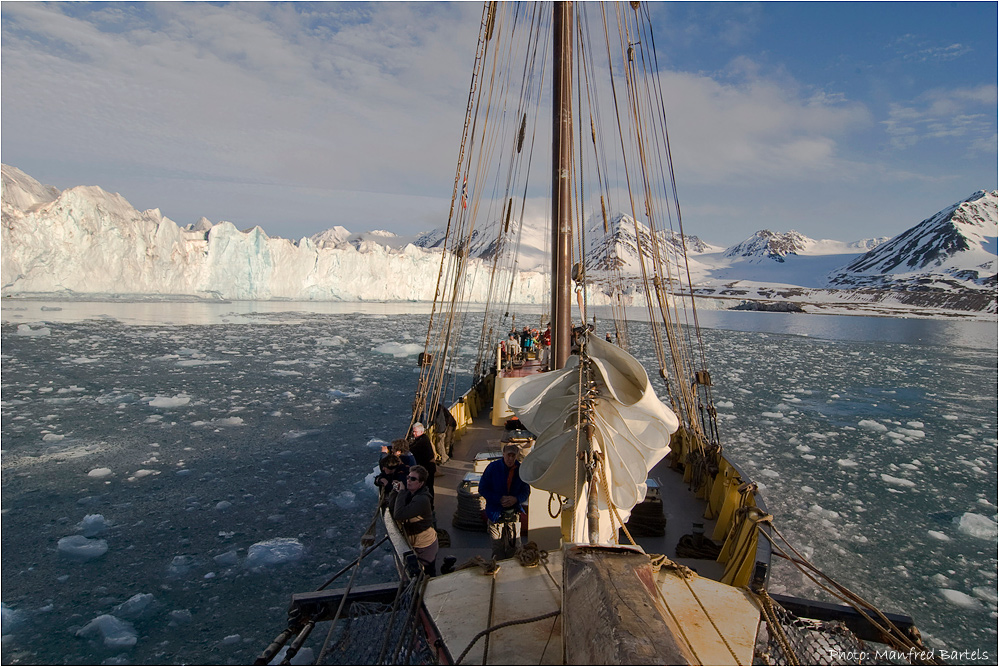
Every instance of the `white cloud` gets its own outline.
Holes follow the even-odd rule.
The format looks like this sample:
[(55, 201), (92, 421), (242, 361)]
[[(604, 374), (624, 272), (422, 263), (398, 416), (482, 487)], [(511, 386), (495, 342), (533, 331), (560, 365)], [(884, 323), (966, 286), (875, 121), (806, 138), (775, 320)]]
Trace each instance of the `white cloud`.
[(666, 102), (671, 124), (685, 129), (675, 140), (677, 161), (700, 180), (716, 182), (731, 179), (759, 180), (777, 178), (808, 179), (846, 173), (855, 167), (839, 156), (838, 141), (858, 128), (872, 125), (870, 114), (862, 104), (844, 102), (835, 96), (814, 95), (802, 98), (794, 86), (757, 76), (750, 77), (737, 84), (723, 83), (707, 77), (685, 73), (672, 72), (662, 74), (663, 86), (672, 93)]
[[(477, 15), (462, 3), (453, 6), (333, 3), (317, 5), (320, 16), (294, 4), (243, 3), (221, 7), (202, 3), (152, 3), (139, 9), (151, 13), (141, 19), (112, 7), (96, 12), (74, 12), (60, 5), (17, 4), (4, 7), (3, 86), (18, 95), (4, 95), (4, 110), (41, 150), (77, 159), (123, 163), (154, 171), (179, 171), (221, 181), (298, 183), (315, 187), (367, 188), (379, 178), (385, 188), (393, 185), (383, 177), (387, 169), (414, 170), (421, 164), (445, 165), (453, 160), (452, 125), (461, 119), (468, 55), (474, 47)], [(452, 39), (453, 34), (469, 35), (464, 41)]]
[[(963, 141), (971, 151), (995, 151), (995, 106), (998, 88), (992, 84), (973, 88), (937, 89), (929, 91), (909, 104), (890, 104), (888, 118), (883, 122), (892, 146), (897, 149), (905, 149), (930, 140)], [(982, 139), (991, 136), (991, 142)]]

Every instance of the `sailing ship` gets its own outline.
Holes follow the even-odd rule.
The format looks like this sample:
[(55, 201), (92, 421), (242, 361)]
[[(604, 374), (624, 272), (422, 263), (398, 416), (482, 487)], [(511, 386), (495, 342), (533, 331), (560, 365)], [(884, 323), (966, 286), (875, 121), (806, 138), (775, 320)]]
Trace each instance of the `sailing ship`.
[[(358, 558), (315, 591), (293, 595), (287, 627), (261, 655), (257, 664), (293, 664), (318, 624), (330, 623), (324, 643), (309, 656), (318, 664), (792, 664), (874, 662), (868, 642), (887, 644), (906, 660), (933, 662), (910, 618), (881, 612), (824, 575), (785, 542), (758, 489), (724, 447), (686, 262), (686, 244), (667, 127), (666, 100), (649, 9), (644, 3), (486, 3), (483, 10), (442, 253), (441, 267), (410, 422), (427, 423), (438, 457), (435, 506), (442, 574), (428, 577), (389, 511), (380, 505), (360, 541)], [(514, 558), (492, 561), (477, 485), (484, 469), (509, 442), (521, 447), (520, 476), (531, 485), (520, 548)], [(831, 604), (768, 593), (771, 560), (786, 559), (839, 600)], [(550, 275), (525, 270), (517, 252), (527, 247), (539, 199), (545, 202)], [(357, 585), (365, 557), (389, 542), (400, 573), (398, 583)], [(550, 322), (550, 343), (511, 353), (504, 342), (510, 332), (545, 331)], [(521, 305), (543, 279), (547, 302), (531, 310)], [(474, 280), (488, 280), (487, 303), (468, 303)], [(606, 340), (595, 327), (597, 305), (609, 314)], [(628, 307), (640, 304), (647, 323), (627, 322)], [(631, 352), (640, 349), (655, 367), (651, 375)], [(474, 359), (464, 351), (470, 339), (478, 344)], [(346, 587), (330, 586), (349, 573)]]

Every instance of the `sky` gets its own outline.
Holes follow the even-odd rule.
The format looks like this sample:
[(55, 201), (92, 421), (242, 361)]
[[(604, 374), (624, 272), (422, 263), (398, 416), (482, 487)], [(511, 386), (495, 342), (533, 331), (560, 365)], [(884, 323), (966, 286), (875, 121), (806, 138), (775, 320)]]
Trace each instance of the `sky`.
[[(138, 209), (156, 208), (182, 226), (204, 217), (295, 239), (339, 225), (353, 232), (382, 229), (408, 236), (446, 224), (481, 11), (478, 2), (360, 3), (40, 3), (4, 1), (0, 7), (0, 160), (60, 189), (91, 184), (122, 195)], [(685, 230), (718, 245), (734, 245), (762, 229), (843, 241), (895, 235), (981, 189), (997, 189), (997, 19), (997, 2), (881, 2), (665, 3), (651, 4)]]

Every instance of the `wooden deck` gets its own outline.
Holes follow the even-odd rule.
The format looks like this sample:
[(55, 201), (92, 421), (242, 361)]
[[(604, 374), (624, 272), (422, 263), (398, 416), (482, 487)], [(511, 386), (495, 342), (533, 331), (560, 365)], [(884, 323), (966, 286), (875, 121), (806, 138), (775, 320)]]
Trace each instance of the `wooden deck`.
[[(459, 565), (476, 555), (488, 560), (491, 555), (490, 541), (486, 533), (463, 530), (452, 525), (452, 518), (457, 508), (457, 491), (466, 474), (473, 471), (475, 456), (483, 452), (499, 453), (506, 433), (502, 427), (491, 426), (488, 410), (475, 419), (466, 432), (454, 445), (451, 459), (445, 464), (438, 466), (435, 483), (437, 527), (448, 531), (452, 546), (441, 549), (438, 558), (438, 568), (448, 554), (455, 556)], [(715, 521), (704, 519), (705, 501), (695, 497), (684, 482), (682, 475), (661, 461), (648, 476), (659, 484), (666, 521), (666, 535), (662, 537), (636, 537), (636, 542), (648, 553), (664, 554), (694, 570), (703, 576), (718, 580), (722, 576), (724, 565), (710, 559), (689, 559), (676, 557), (675, 548), (681, 537), (691, 533), (693, 522), (704, 523), (706, 536), (714, 533)], [(528, 529), (523, 541), (528, 541), (530, 537)]]

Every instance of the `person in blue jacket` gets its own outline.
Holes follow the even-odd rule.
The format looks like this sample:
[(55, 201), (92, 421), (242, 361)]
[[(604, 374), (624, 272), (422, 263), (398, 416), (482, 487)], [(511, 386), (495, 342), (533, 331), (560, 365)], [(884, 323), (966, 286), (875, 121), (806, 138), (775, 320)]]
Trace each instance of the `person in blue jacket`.
[(492, 541), (492, 557), (497, 560), (512, 557), (515, 552), (520, 534), (521, 516), (524, 512), (523, 506), (530, 494), (530, 486), (519, 477), (520, 463), (517, 459), (520, 452), (519, 446), (511, 443), (504, 446), (502, 459), (494, 461), (487, 466), (481, 477), (479, 484), (479, 493), (486, 501), (485, 512), (488, 532)]

